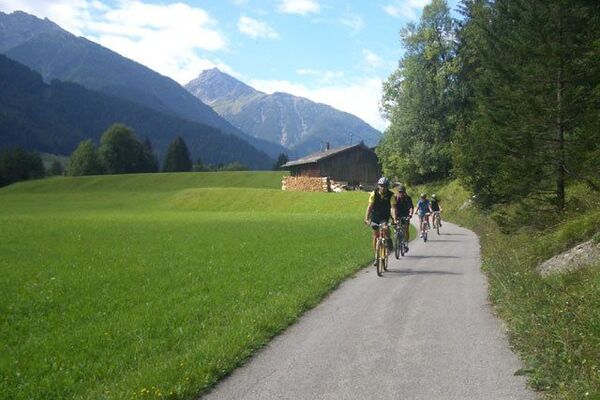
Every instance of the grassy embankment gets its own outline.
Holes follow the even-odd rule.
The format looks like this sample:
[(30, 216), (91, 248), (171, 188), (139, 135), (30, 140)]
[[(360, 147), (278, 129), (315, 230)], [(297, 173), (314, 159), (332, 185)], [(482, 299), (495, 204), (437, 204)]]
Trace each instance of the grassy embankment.
[(534, 207), (513, 205), (486, 215), (468, 204), (469, 196), (456, 182), (435, 184), (419, 189), (430, 193), (436, 192), (442, 200), (445, 218), (475, 230), (480, 237), (484, 269), (490, 282), (490, 296), (499, 314), (506, 322), (510, 332), (511, 342), (526, 366), (522, 373), (528, 374), (531, 386), (542, 391), (548, 399), (600, 399), (600, 264), (593, 268), (541, 278), (534, 268), (547, 259), (591, 238), (600, 239), (600, 201), (583, 186), (573, 187), (568, 191), (568, 211), (561, 217), (548, 213), (533, 212)]
[(280, 191), (281, 173), (219, 173), (159, 174), (50, 179), (13, 185), (0, 191), (0, 399), (93, 399), (156, 398), (191, 399), (217, 381), (318, 301), (342, 280), (370, 261), (369, 230), (361, 223), (367, 198), (365, 193), (293, 193)]

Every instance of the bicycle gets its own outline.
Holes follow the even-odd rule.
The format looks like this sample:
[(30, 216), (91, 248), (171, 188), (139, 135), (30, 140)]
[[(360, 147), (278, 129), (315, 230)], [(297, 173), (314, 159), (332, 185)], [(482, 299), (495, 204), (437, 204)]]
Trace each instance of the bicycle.
[(371, 222), (371, 227), (375, 228), (377, 229), (376, 233), (377, 237), (376, 242), (376, 247), (375, 251), (376, 261), (375, 266), (376, 264), (377, 275), (381, 277), (384, 270), (387, 271), (388, 263), (388, 253), (389, 253), (387, 244), (388, 224), (384, 223), (379, 224)]
[(440, 224), (441, 226), (440, 220), (441, 216), (440, 215), (440, 211), (434, 211), (433, 214), (433, 226), (439, 236), (440, 232)]
[(431, 213), (425, 213), (421, 219), (421, 235), (423, 239), (424, 242), (427, 242), (428, 236), (428, 232), (430, 228), (430, 225), (427, 218), (430, 214)]
[(400, 255), (404, 257), (407, 248), (404, 233), (404, 228), (408, 225), (410, 218), (408, 217), (401, 217), (399, 223), (394, 225), (395, 231), (394, 250), (396, 259), (400, 259)]

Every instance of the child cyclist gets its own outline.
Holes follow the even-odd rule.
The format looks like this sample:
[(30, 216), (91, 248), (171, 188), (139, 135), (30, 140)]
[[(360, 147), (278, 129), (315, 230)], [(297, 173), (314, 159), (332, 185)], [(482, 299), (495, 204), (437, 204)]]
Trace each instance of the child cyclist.
[[(407, 218), (409, 221), (411, 217), (412, 218), (414, 207), (412, 199), (406, 192), (406, 189), (404, 185), (400, 185), (396, 199), (396, 218), (401, 222), (401, 218)], [(409, 224), (408, 222), (402, 225), (403, 230), (404, 244), (403, 242), (405, 252), (408, 252), (409, 249), (407, 244), (409, 240)]]
[(420, 237), (423, 237), (423, 225), (424, 221), (429, 225), (429, 216), (432, 212), (430, 201), (427, 199), (427, 195), (424, 193), (422, 193), (418, 202), (416, 206), (416, 211), (419, 218), (420, 233)]

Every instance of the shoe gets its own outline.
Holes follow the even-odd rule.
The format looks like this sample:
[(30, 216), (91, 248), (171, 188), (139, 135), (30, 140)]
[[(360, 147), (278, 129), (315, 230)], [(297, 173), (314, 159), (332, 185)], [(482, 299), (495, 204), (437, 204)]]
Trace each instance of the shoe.
[(377, 259), (375, 259), (373, 263), (373, 266), (377, 266)]
[(410, 248), (406, 245), (405, 244), (404, 251), (406, 253), (408, 253), (409, 249)]
[(422, 232), (420, 235), (420, 238), (424, 237), (423, 236)]
[(439, 227), (442, 227), (442, 225), (443, 224), (439, 223)]

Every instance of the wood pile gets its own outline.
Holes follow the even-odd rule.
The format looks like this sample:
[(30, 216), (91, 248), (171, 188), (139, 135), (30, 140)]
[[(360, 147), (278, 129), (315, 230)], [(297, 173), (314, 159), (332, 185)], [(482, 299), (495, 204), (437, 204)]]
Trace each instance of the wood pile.
[(282, 190), (293, 191), (316, 192), (327, 192), (331, 191), (330, 180), (326, 177), (307, 177), (297, 176), (299, 177), (285, 176), (282, 181)]

